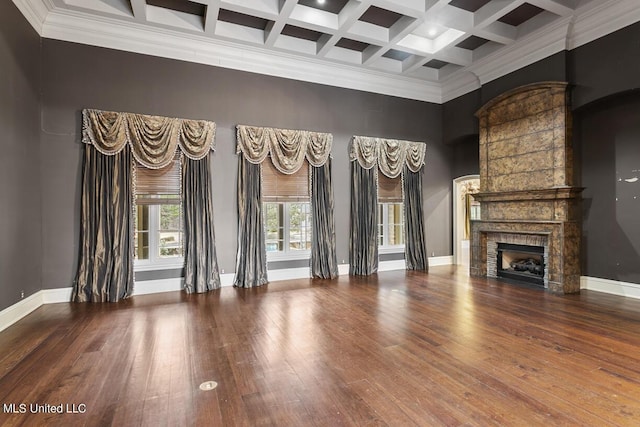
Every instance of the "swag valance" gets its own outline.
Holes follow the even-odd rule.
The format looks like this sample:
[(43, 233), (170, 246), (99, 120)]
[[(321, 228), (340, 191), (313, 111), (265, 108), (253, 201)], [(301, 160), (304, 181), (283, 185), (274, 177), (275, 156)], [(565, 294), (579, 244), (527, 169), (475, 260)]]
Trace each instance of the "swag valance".
[(400, 175), (405, 165), (414, 173), (419, 171), (425, 163), (426, 148), (426, 144), (421, 142), (416, 142), (360, 136), (354, 136), (350, 148), (350, 160), (353, 161), (357, 160), (361, 167), (365, 169), (370, 169), (377, 165), (382, 173), (390, 178), (394, 178)]
[(174, 158), (178, 146), (186, 156), (193, 160), (199, 160), (205, 157), (214, 148), (215, 122), (200, 120), (192, 120), (119, 112), (113, 112), (88, 109), (84, 109), (83, 114), (83, 122), (82, 137), (83, 143), (92, 144), (101, 154), (113, 155), (118, 153), (128, 144), (135, 159), (146, 168), (159, 169), (168, 165)]
[(318, 167), (324, 165), (330, 156), (333, 136), (329, 133), (321, 133), (299, 130), (290, 130), (237, 125), (237, 154), (241, 153), (250, 163), (259, 164), (270, 154), (274, 167), (284, 174), (291, 174), (298, 171), (306, 158), (311, 166)]

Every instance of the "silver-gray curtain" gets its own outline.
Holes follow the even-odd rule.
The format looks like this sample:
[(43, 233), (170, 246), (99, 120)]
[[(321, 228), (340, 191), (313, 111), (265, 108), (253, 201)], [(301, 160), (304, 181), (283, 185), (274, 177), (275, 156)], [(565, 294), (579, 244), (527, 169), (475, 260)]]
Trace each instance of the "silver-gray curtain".
[(315, 278), (330, 279), (338, 277), (338, 268), (336, 250), (333, 189), (331, 175), (331, 162), (329, 158), (321, 167), (311, 167), (311, 206), (312, 228), (311, 267), (311, 276)]
[(212, 199), (210, 153), (201, 160), (192, 160), (186, 156), (182, 156), (182, 197), (184, 221), (185, 292), (190, 293), (202, 293), (221, 287), (215, 243), (213, 205)]
[(377, 219), (377, 190), (376, 182), (377, 168), (364, 169), (357, 161), (351, 161), (351, 208), (350, 221), (351, 225), (349, 247), (349, 275), (369, 275), (377, 272), (378, 264)]
[(263, 226), (262, 203), (261, 165), (250, 162), (241, 154), (239, 158), (238, 187), (238, 247), (236, 259), (236, 268), (233, 286), (247, 288), (260, 286), (268, 283), (266, 262), (265, 239)]
[(424, 224), (424, 213), (422, 207), (422, 168), (417, 172), (412, 172), (409, 168), (405, 166), (403, 174), (404, 211), (405, 233), (405, 254), (406, 268), (409, 270), (419, 270), (428, 271), (428, 259), (425, 241)]
[(77, 302), (114, 302), (132, 295), (134, 281), (133, 262), (134, 257), (133, 244), (133, 226), (131, 162), (131, 151), (127, 148), (114, 155), (103, 155), (92, 145), (86, 144), (83, 170), (81, 204), (81, 244), (78, 269), (71, 299)]

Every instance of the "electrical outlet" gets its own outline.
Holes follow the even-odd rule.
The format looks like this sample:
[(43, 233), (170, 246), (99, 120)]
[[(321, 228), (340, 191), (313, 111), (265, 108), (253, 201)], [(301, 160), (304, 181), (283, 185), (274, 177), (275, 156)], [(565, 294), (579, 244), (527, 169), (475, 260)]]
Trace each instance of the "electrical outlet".
[(434, 257), (435, 255), (435, 251), (434, 253), (433, 251), (431, 256)]
[(20, 297), (22, 300), (24, 297), (24, 290), (21, 290)]
[(224, 274), (224, 269), (221, 269), (221, 274)]

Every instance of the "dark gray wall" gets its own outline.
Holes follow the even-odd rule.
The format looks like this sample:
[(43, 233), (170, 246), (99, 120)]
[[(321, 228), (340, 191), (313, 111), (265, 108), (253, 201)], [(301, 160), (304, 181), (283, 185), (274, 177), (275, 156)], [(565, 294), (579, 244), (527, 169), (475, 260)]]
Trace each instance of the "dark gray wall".
[[(220, 266), (227, 273), (233, 272), (235, 265), (237, 221), (236, 194), (237, 157), (235, 153), (235, 124), (244, 124), (331, 132), (334, 136), (333, 171), (335, 190), (338, 261), (348, 260), (349, 212), (349, 181), (348, 142), (352, 135), (366, 135), (422, 141), (427, 141), (427, 166), (425, 176), (425, 205), (429, 254), (451, 255), (450, 173), (452, 161), (451, 149), (441, 143), (441, 106), (427, 103), (207, 66), (45, 39), (43, 43), (43, 74), (42, 145), (43, 164), (42, 175), (43, 201), (43, 236), (45, 289), (71, 286), (77, 260), (79, 229), (79, 188), (81, 172), (80, 112), (82, 107), (211, 120), (217, 122), (216, 151), (213, 157), (213, 190), (217, 247)], [(147, 274), (139, 274), (139, 278), (152, 277)]]
[(574, 128), (575, 132), (574, 143), (577, 159), (577, 184), (585, 187), (583, 210), (583, 275), (636, 283), (640, 283), (640, 223), (638, 219), (640, 211), (640, 182), (628, 182), (624, 180), (636, 176), (640, 178), (640, 46), (640, 22), (573, 50), (569, 58), (569, 74), (573, 84)]
[(567, 81), (568, 77), (567, 64), (568, 51), (562, 51), (504, 76), (484, 84), (481, 89), (481, 104), (478, 108), (499, 95), (509, 90), (525, 85), (545, 81)]
[(0, 3), (0, 219), (0, 311), (20, 300), (22, 290), (26, 297), (41, 289), (41, 216), (39, 170), (40, 166), (39, 145), (40, 135), (39, 112), (40, 72), (40, 38), (10, 0)]
[(571, 51), (569, 58), (569, 70), (570, 81), (574, 86), (572, 103), (574, 108), (580, 108), (590, 103), (627, 90), (640, 88), (640, 23), (636, 23)]
[(580, 180), (585, 189), (583, 195), (583, 275), (636, 283), (640, 283), (640, 179), (640, 163), (640, 92), (635, 91), (607, 99), (580, 111), (575, 116), (575, 134), (580, 143), (581, 171)]

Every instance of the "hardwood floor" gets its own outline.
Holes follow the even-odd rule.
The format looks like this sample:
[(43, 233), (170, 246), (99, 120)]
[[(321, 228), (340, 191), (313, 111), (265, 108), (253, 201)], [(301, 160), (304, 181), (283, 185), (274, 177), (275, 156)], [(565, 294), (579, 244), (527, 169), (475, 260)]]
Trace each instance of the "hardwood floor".
[[(383, 425), (396, 426), (523, 425), (640, 425), (640, 301), (583, 290), (580, 295), (560, 296), (490, 280), (471, 279), (454, 267), (436, 267), (428, 274), (400, 271), (359, 278), (344, 276), (334, 281), (299, 280), (273, 283), (253, 290), (226, 288), (203, 295), (172, 293), (140, 296), (115, 304), (57, 304), (44, 306), (0, 334), (0, 420), (3, 425), (226, 426), (292, 426)], [(47, 405), (83, 413), (31, 413), (31, 404)], [(209, 379), (219, 383), (214, 391), (201, 391), (198, 386)], [(26, 413), (6, 414), (12, 402), (17, 413), (24, 406)]]

